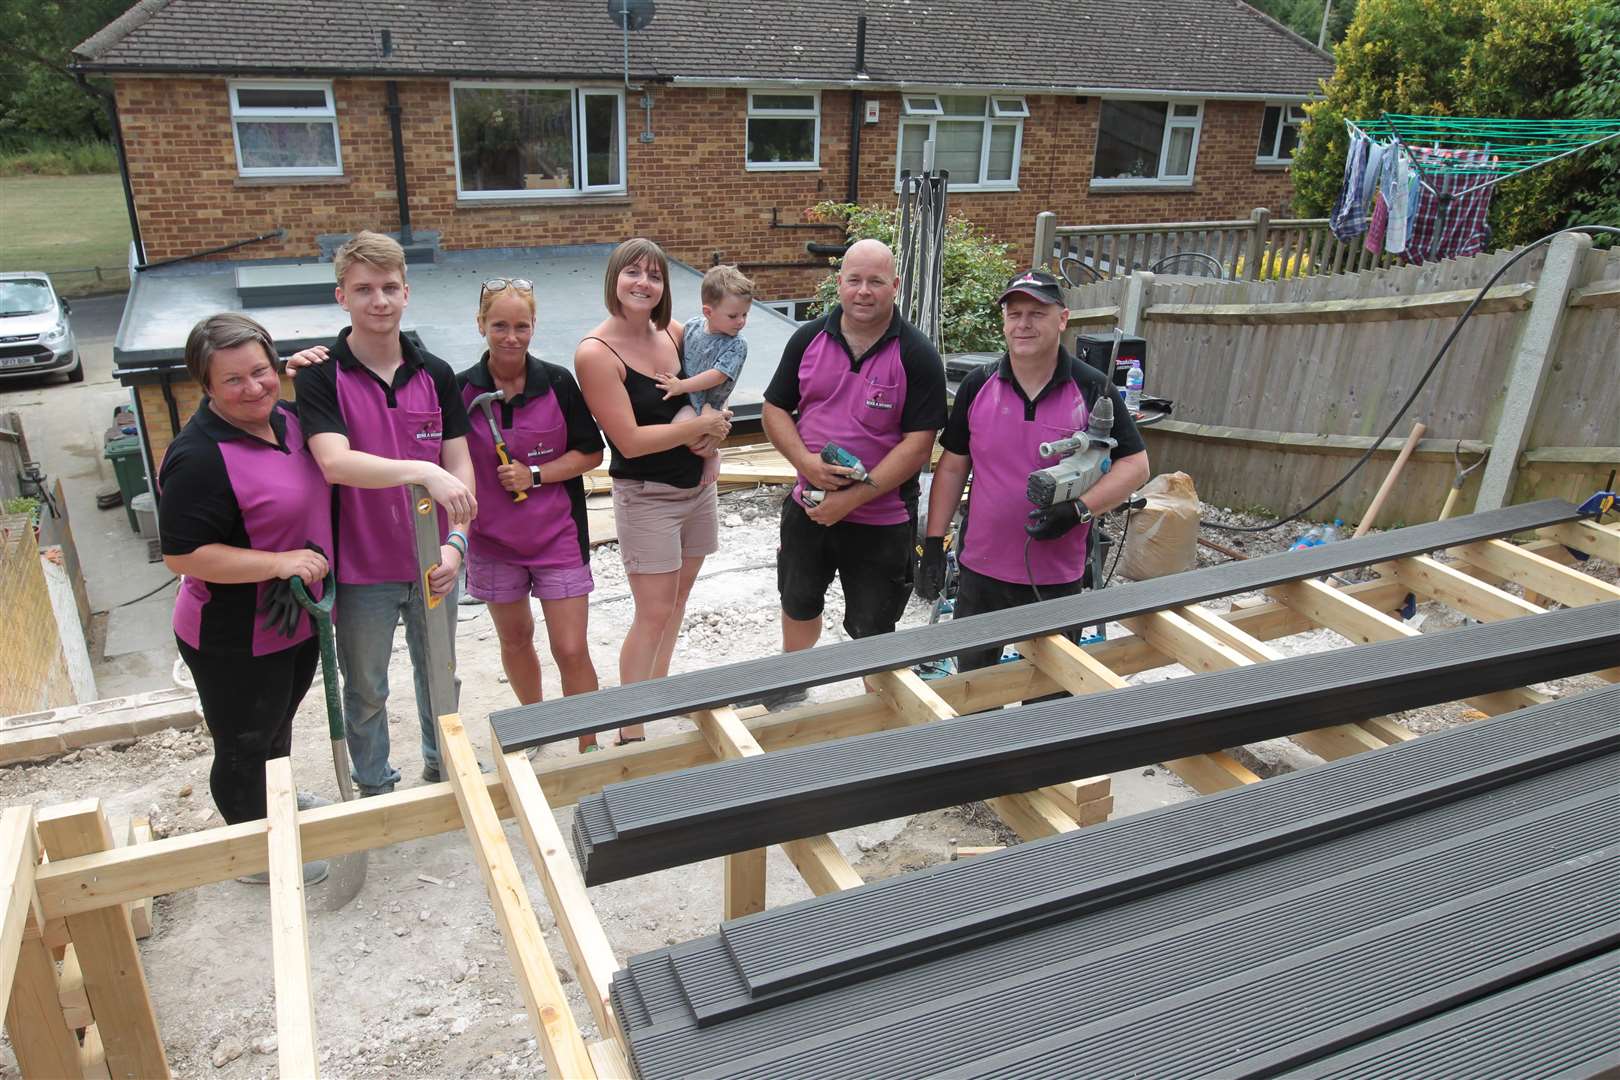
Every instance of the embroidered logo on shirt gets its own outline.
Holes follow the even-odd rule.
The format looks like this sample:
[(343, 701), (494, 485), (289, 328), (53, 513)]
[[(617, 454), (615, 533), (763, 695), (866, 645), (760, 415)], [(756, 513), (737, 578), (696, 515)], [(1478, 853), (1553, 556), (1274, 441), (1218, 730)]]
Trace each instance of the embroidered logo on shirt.
[(886, 400), (886, 391), (882, 390), (874, 390), (864, 404), (869, 408), (887, 410), (891, 410), (894, 406), (893, 402)]
[(527, 452), (527, 457), (532, 458), (544, 457), (552, 452), (542, 443)]
[(442, 440), (442, 430), (424, 429), (416, 433), (415, 438), (420, 441), (435, 440)]

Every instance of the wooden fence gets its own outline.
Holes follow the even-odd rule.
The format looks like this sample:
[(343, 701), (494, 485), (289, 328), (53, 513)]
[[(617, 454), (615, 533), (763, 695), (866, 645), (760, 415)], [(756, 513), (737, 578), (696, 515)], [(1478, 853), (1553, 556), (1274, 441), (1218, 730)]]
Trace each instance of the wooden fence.
[[(1174, 417), (1148, 431), (1154, 472), (1182, 470), (1194, 476), (1201, 496), (1212, 502), (1284, 512), (1323, 492), (1370, 445), (1414, 387), (1475, 291), (1515, 253), (1499, 252), (1426, 265), (1270, 281), (1216, 281), (1140, 273), (1068, 291), (1072, 331), (1093, 332), (1117, 325), (1148, 340), (1147, 392), (1174, 400)], [(1465, 463), (1490, 450), (1494, 458), (1469, 478), (1461, 507), (1471, 506), (1482, 486), (1492, 504), (1553, 496), (1582, 499), (1601, 485), (1620, 458), (1620, 252), (1593, 251), (1585, 237), (1567, 236), (1526, 256), (1507, 271), (1459, 333), (1447, 356), (1375, 460), (1311, 517), (1358, 520), (1414, 420), (1429, 428), (1380, 524), (1434, 519), (1454, 478), (1453, 451), (1460, 440)]]
[(1051, 212), (1038, 215), (1033, 251), (1051, 251), (1056, 263), (1070, 267), (1070, 277), (1119, 277), (1144, 270), (1214, 278), (1215, 263), (1220, 265), (1222, 277), (1238, 280), (1258, 280), (1366, 270), (1392, 265), (1395, 257), (1367, 251), (1360, 242), (1343, 243), (1329, 230), (1327, 218), (1273, 219), (1268, 209), (1256, 208), (1248, 219), (1189, 222), (1081, 226), (1059, 224)]

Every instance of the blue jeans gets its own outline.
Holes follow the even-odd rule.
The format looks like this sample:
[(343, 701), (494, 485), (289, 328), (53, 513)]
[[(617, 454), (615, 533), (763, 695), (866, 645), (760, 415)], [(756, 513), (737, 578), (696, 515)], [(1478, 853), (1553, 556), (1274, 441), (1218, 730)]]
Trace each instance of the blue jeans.
[[(408, 650), (412, 664), (424, 767), (437, 771), (439, 764), (435, 720), (432, 715), (425, 671), (427, 636), (419, 582), (362, 585), (338, 584), (335, 615), (335, 638), (343, 686), (343, 706), (354, 782), (364, 795), (391, 792), (402, 775), (390, 765), (387, 702), (389, 691), (388, 672), (396, 627), (403, 615)], [(432, 615), (447, 620), (453, 663), (457, 613), (458, 587), (452, 589)], [(460, 675), (454, 679), (453, 700), (459, 702)]]

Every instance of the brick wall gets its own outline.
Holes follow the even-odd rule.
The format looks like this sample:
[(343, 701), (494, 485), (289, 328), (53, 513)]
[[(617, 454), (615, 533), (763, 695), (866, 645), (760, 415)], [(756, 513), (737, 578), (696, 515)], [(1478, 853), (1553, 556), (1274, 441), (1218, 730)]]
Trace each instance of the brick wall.
[(33, 528), (26, 517), (12, 516), (0, 520), (0, 596), (6, 599), (0, 606), (0, 641), (7, 643), (0, 653), (0, 717), (69, 705), (76, 700)]
[[(771, 229), (773, 207), (783, 222), (799, 222), (806, 207), (847, 194), (849, 153), (849, 95), (823, 91), (819, 171), (748, 172), (742, 163), (747, 95), (744, 90), (655, 87), (651, 145), (637, 141), (644, 117), (633, 93), (627, 105), (629, 196), (521, 204), (457, 203), (448, 84), (439, 79), (399, 84), (413, 227), (440, 231), (444, 249), (611, 242), (633, 235), (651, 235), (682, 261), (705, 267), (717, 251), (726, 262), (805, 263), (805, 240), (838, 240), (836, 230)], [(301, 181), (246, 179), (237, 176), (225, 79), (142, 77), (117, 79), (116, 88), (147, 257), (161, 260), (284, 227), (288, 238), (243, 249), (235, 257), (317, 257), (316, 235), (398, 226), (391, 141), (381, 81), (337, 79), (334, 87), (345, 176)], [(1051, 209), (1065, 225), (1246, 217), (1255, 205), (1285, 211), (1291, 191), (1287, 174), (1253, 165), (1263, 107), (1260, 103), (1207, 102), (1199, 147), (1196, 181), (1191, 191), (1092, 192), (1089, 188), (1098, 100), (1032, 94), (1023, 135), (1018, 192), (952, 193), (949, 207), (1011, 244), (1014, 258), (1027, 262), (1036, 214)], [(861, 200), (892, 201), (898, 140), (899, 95), (878, 92), (880, 123), (861, 126)], [(807, 296), (824, 270), (758, 267), (749, 270), (767, 297)]]

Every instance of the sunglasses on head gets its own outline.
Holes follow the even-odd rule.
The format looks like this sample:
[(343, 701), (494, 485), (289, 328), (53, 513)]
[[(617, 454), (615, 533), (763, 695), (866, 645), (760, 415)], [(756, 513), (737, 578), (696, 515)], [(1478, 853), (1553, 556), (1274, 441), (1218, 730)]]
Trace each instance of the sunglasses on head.
[(527, 279), (498, 277), (486, 280), (482, 284), (480, 298), (491, 292), (498, 292), (509, 288), (524, 292), (532, 293), (534, 289), (533, 282)]

